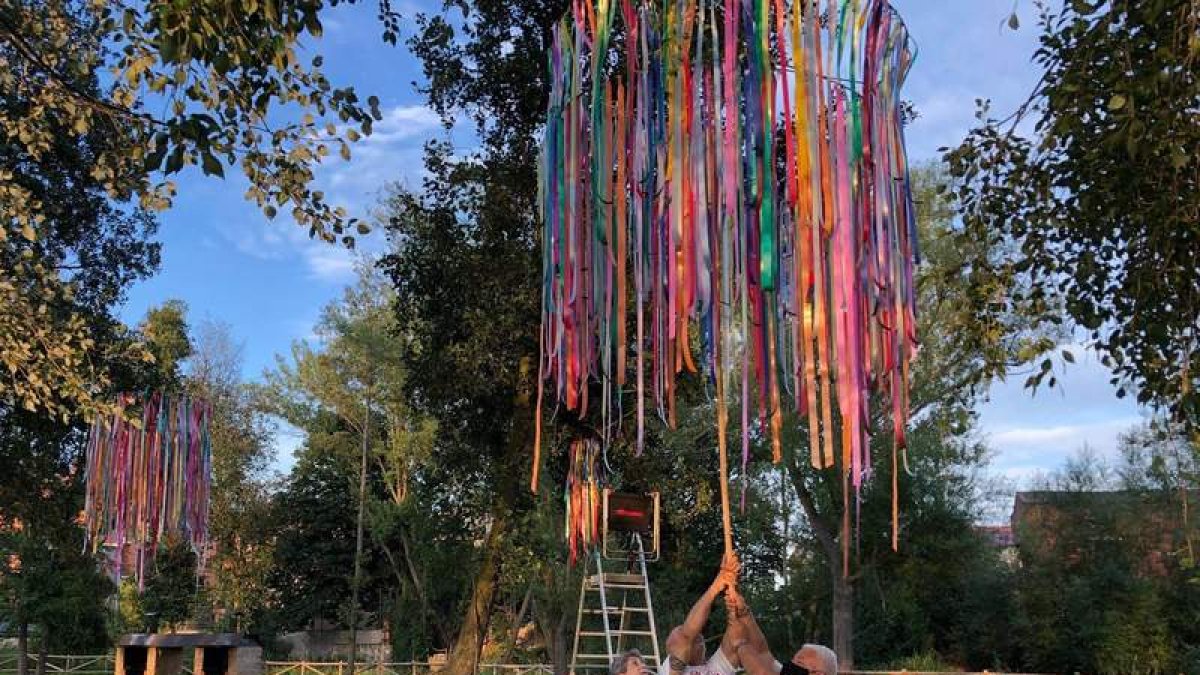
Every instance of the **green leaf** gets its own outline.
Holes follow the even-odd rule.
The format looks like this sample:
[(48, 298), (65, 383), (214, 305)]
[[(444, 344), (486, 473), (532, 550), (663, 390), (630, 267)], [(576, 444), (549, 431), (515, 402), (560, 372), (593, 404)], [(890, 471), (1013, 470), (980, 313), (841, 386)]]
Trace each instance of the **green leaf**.
[(1124, 108), (1127, 102), (1126, 96), (1120, 94), (1116, 94), (1108, 101), (1108, 109), (1112, 111), (1116, 111)]
[(166, 162), (165, 173), (170, 174), (178, 172), (183, 167), (184, 150), (184, 146), (180, 145), (176, 145)]
[(364, 222), (359, 222), (356, 227), (358, 234), (362, 235), (366, 235), (370, 233), (370, 228), (368, 224)]
[(156, 171), (161, 167), (168, 148), (169, 139), (166, 134), (160, 133), (155, 138), (154, 149), (145, 157), (144, 166), (146, 171)]
[(203, 172), (207, 175), (212, 175), (224, 178), (223, 165), (212, 153), (208, 152), (202, 154), (202, 166)]

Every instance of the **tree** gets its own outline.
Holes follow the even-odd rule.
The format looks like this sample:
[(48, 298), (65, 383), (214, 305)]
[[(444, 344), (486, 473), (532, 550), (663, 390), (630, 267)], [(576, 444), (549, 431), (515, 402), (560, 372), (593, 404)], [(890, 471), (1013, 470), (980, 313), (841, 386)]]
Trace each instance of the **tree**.
[[(321, 37), (323, 13), (344, 0), (246, 0), (235, 5), (218, 2), (87, 2), (83, 0), (6, 0), (0, 7), (0, 137), (5, 140), (0, 167), (0, 319), (0, 400), (61, 416), (78, 407), (88, 414), (109, 405), (101, 395), (110, 375), (97, 366), (107, 358), (72, 299), (97, 294), (111, 304), (114, 292), (133, 277), (94, 289), (86, 272), (97, 257), (113, 256), (133, 265), (135, 277), (157, 265), (158, 247), (138, 241), (138, 230), (153, 232), (149, 213), (169, 206), (177, 188), (169, 177), (192, 164), (210, 175), (223, 176), (225, 165), (239, 165), (250, 185), (245, 195), (271, 217), (283, 208), (312, 235), (353, 247), (355, 227), (360, 234), (367, 228), (312, 187), (315, 167), (334, 150), (348, 160), (350, 143), (369, 133), (380, 114), (375, 96), (362, 102), (352, 88), (337, 88), (322, 74), (319, 54), (306, 64), (298, 56), (301, 40)], [(378, 0), (384, 39), (395, 43), (399, 20), (388, 0)], [(54, 246), (65, 232), (83, 245), (73, 249)], [(98, 72), (112, 76), (102, 86)]]
[(152, 572), (147, 576), (141, 598), (141, 605), (150, 625), (158, 630), (165, 628), (171, 632), (191, 616), (198, 589), (197, 562), (196, 555), (187, 541), (177, 539), (163, 542), (155, 553)]
[[(1194, 431), (1200, 423), (1200, 363), (1195, 320), (1200, 314), (1200, 278), (1194, 253), (1200, 245), (1200, 200), (1196, 170), (1200, 155), (1200, 130), (1191, 111), (1200, 87), (1196, 4), (1187, 0), (1118, 1), (1077, 1), (1040, 5), (1040, 44), (1034, 58), (1044, 72), (1031, 97), (1003, 121), (990, 118), (986, 106), (980, 112), (981, 125), (947, 155), (963, 220), (964, 238), (994, 244), (997, 255), (971, 268), (964, 280), (978, 291), (969, 295), (975, 313), (987, 321), (1021, 307), (1043, 324), (1059, 324), (1065, 317), (1084, 332), (1113, 372), (1120, 397), (1133, 388), (1139, 401), (1165, 407)], [(1047, 358), (1028, 383), (1036, 385), (1052, 374), (1052, 360)], [(985, 290), (997, 282), (1010, 287), (1009, 293), (990, 293)], [(1023, 135), (1025, 121), (1033, 121), (1032, 135)]]
[(294, 344), (292, 365), (280, 360), (277, 371), (269, 375), (266, 392), (275, 409), (289, 421), (309, 433), (310, 451), (318, 450), (311, 445), (325, 430), (320, 427), (335, 419), (339, 436), (351, 432), (358, 438), (358, 469), (351, 491), (358, 503), (355, 527), (355, 558), (348, 617), (352, 632), (358, 627), (358, 591), (361, 587), (364, 536), (368, 533), (379, 552), (383, 553), (399, 585), (410, 590), (424, 620), (429, 620), (429, 600), (407, 531), (415, 514), (407, 513), (405, 508), (415, 475), (428, 453), (436, 427), (410, 411), (401, 393), (405, 371), (399, 360), (400, 345), (391, 305), (394, 296), (375, 269), (363, 263), (358, 284), (346, 290), (341, 300), (326, 307), (316, 331), (325, 342), (315, 349), (306, 343)]
[[(80, 551), (83, 532), (75, 520), (83, 499), (82, 483), (71, 476), (78, 471), (81, 438), (77, 431), (43, 419), (40, 426), (22, 415), (11, 415), (8, 420), (20, 419), (20, 426), (6, 428), (0, 434), (0, 469), (6, 473), (0, 492), (0, 551), (5, 563), (0, 568), (0, 614), (18, 630), (18, 669), (22, 675), (26, 674), (29, 626), (37, 627), (38, 651), (42, 656), (57, 649), (93, 649), (107, 644), (105, 600), (112, 590), (111, 582), (100, 573), (97, 559)], [(44, 659), (38, 661), (38, 672), (44, 672)]]
[[(906, 506), (922, 514), (920, 501), (925, 496), (907, 491), (923, 489), (945, 492), (955, 487), (958, 498), (939, 513), (955, 522), (960, 531), (969, 524), (971, 470), (985, 462), (983, 453), (964, 441), (972, 431), (975, 417), (974, 405), (988, 383), (1056, 342), (1039, 327), (1030, 323), (1022, 312), (1013, 312), (991, 321), (976, 321), (967, 298), (977, 290), (962, 281), (976, 265), (997, 255), (995, 243), (985, 240), (974, 242), (961, 239), (953, 225), (953, 203), (945, 193), (946, 176), (938, 166), (915, 167), (911, 176), (924, 264), (918, 269), (917, 288), (918, 332), (922, 345), (919, 357), (913, 361), (910, 390), (909, 462), (927, 452), (930, 458), (929, 476), (910, 479), (898, 476), (901, 493), (901, 532), (908, 531)], [(832, 595), (832, 642), (842, 664), (854, 664), (855, 590), (864, 578), (864, 569), (846, 574), (845, 551), (853, 551), (851, 522), (857, 520), (853, 506), (848, 514), (843, 505), (856, 503), (853, 496), (846, 502), (840, 472), (812, 470), (806, 458), (806, 439), (796, 439), (784, 465), (820, 558), (825, 563)], [(868, 509), (890, 502), (893, 454), (895, 450), (889, 433), (875, 433), (872, 437), (872, 455), (875, 459), (874, 478), (862, 497)], [(873, 404), (873, 430), (888, 428), (878, 401)], [(908, 537), (901, 533), (901, 546)]]
[[(444, 147), (431, 147), (427, 167), (433, 171), (422, 195), (398, 195), (389, 205), (393, 219), (390, 226), (401, 247), (384, 262), (397, 288), (397, 322), (407, 330), (404, 352), (408, 398), (417, 411), (438, 421), (440, 433), (436, 461), (443, 466), (470, 466), (484, 482), (479, 488), (491, 497), (486, 540), (472, 596), (448, 666), (455, 675), (474, 671), (494, 605), (504, 546), (527, 499), (522, 491), (533, 434), (533, 393), (537, 371), (538, 279), (531, 162), (514, 168), (501, 158), (452, 164)], [(458, 213), (469, 213), (472, 222), (461, 223)]]
[(1195, 496), (1194, 474), (1164, 472), (1164, 457), (1194, 454), (1194, 449), (1161, 434), (1160, 422), (1122, 436), (1122, 462), (1116, 471), (1085, 448), (1045, 481), (1042, 499), (1048, 505), (1046, 514), (1025, 519), (1018, 533), (1021, 563), (1016, 579), (1017, 639), (1023, 646), (1020, 665), (1033, 669), (1052, 668), (1104, 673), (1192, 672), (1200, 663), (1200, 633), (1196, 629), (1198, 593), (1195, 564), (1189, 549), (1196, 527), (1181, 512)]
[(449, 145), (434, 143), (427, 147), (426, 166), (429, 175), (418, 194), (400, 192), (390, 199), (386, 209), (397, 250), (382, 263), (397, 289), (396, 318), (408, 335), (404, 353), (407, 393), (416, 410), (438, 421), (441, 438), (437, 461), (444, 466), (468, 462), (476, 468), (489, 502), (487, 532), (463, 624), (449, 658), (450, 675), (466, 675), (475, 669), (497, 597), (496, 582), (502, 572), (504, 544), (529, 503), (522, 490), (532, 438), (540, 295), (536, 197), (537, 130), (541, 124), (548, 92), (543, 57), (550, 43), (550, 29), (567, 4), (524, 1), (445, 3), (445, 10), (461, 9), (464, 20), (452, 23), (439, 14), (420, 14), (410, 46), (422, 62), (428, 86), (424, 90), (432, 107), (449, 123), (461, 112), (475, 121), (483, 147), (465, 159), (455, 159)]
[(193, 349), (186, 320), (187, 306), (183, 301), (176, 299), (165, 301), (162, 305), (149, 308), (138, 330), (148, 342), (148, 351), (152, 358), (163, 386), (177, 387), (181, 384), (182, 376), (181, 368), (182, 362), (192, 355)]
[[(511, 512), (512, 465), (521, 459), (515, 451), (530, 445), (522, 391), (532, 387), (519, 379), (522, 363), (536, 359), (537, 279), (521, 275), (539, 269), (535, 210), (537, 133), (545, 106), (547, 89), (542, 58), (549, 43), (550, 28), (566, 8), (558, 3), (474, 2), (459, 6), (465, 15), (460, 25), (439, 17), (418, 17), (419, 31), (410, 44), (424, 64), (429, 102), (448, 119), (461, 112), (475, 120), (483, 145), (475, 155), (456, 161), (445, 144), (430, 144), (425, 162), (430, 174), (419, 193), (398, 195), (387, 205), (397, 252), (383, 261), (397, 288), (400, 324), (412, 329), (412, 344), (407, 351), (410, 396), (446, 430), (462, 429), (464, 444), (475, 449), (501, 447), (495, 430), (507, 430), (508, 454), (484, 454), (492, 489), (506, 514)], [(948, 241), (951, 210), (927, 187), (923, 227), (939, 229), (943, 242), (930, 256), (939, 260), (924, 277), (924, 309), (936, 348), (918, 366), (917, 413), (949, 429), (960, 423), (978, 387), (1025, 357), (1031, 345), (1045, 344), (1040, 332), (1011, 332), (1022, 327), (1019, 314), (983, 325), (972, 321), (954, 284), (977, 256), (995, 255), (991, 245), (956, 250)], [(841, 651), (848, 654), (853, 600), (840, 571), (840, 542), (850, 536), (838, 507), (831, 510), (813, 494), (814, 481), (827, 487), (832, 478), (814, 476), (795, 461), (792, 477), (813, 529), (819, 531), (837, 593)], [(468, 618), (482, 615), (491, 602), (491, 568), (485, 565), (476, 580), (477, 601)], [(470, 668), (478, 646), (469, 630), (452, 655), (453, 668)]]
[[(86, 413), (104, 403), (109, 382), (122, 376), (110, 371), (118, 360), (136, 361), (143, 353), (124, 337), (125, 329), (109, 315), (109, 308), (120, 302), (127, 284), (151, 274), (159, 264), (159, 246), (151, 240), (158, 225), (147, 210), (113, 201), (96, 169), (98, 156), (120, 154), (124, 127), (118, 124), (75, 131), (66, 118), (36, 107), (35, 97), (11, 74), (18, 57), (1, 37), (0, 54), (7, 75), (0, 86), (0, 126), (7, 141), (0, 146), (0, 211), (6, 218), (0, 230), (0, 405), (47, 412), (65, 423), (78, 412)], [(89, 43), (95, 33), (89, 24), (55, 23), (68, 44), (64, 51)], [(60, 77), (83, 95), (97, 94), (100, 86), (89, 71), (64, 70)], [(17, 20), (17, 13), (32, 11), (25, 4), (8, 2), (0, 10), (1, 24)], [(16, 129), (40, 109), (42, 132), (37, 139)], [(27, 25), (42, 28), (44, 23), (34, 20)]]
[(188, 362), (187, 386), (191, 394), (207, 401), (212, 409), (209, 432), (212, 444), (213, 475), (209, 519), (209, 536), (211, 556), (206, 562), (209, 573), (209, 594), (224, 624), (240, 632), (258, 630), (255, 620), (261, 618), (268, 599), (267, 581), (271, 566), (273, 537), (270, 527), (271, 500), (265, 475), (272, 456), (270, 430), (251, 389), (241, 381), (242, 346), (235, 342), (227, 324), (203, 322), (196, 330), (192, 339), (193, 351)]
[[(104, 602), (112, 587), (99, 571), (99, 562), (80, 550), (84, 535), (77, 518), (83, 506), (83, 462), (88, 430), (76, 410), (69, 410), (65, 420), (0, 402), (0, 537), (0, 547), (7, 563), (0, 571), (4, 612), (18, 628), (20, 671), (26, 672), (29, 625), (40, 628), (40, 651), (53, 648), (89, 649), (106, 643)], [(143, 258), (115, 254), (109, 258), (84, 255), (77, 260), (79, 275), (96, 280), (95, 292), (72, 299), (100, 352), (112, 359), (94, 364), (113, 376), (112, 386), (135, 390), (158, 385), (164, 378), (141, 362), (118, 358), (132, 341), (129, 332), (109, 315), (111, 305), (121, 297), (125, 280), (139, 275)], [(89, 250), (84, 244), (93, 235), (98, 241), (118, 244), (137, 234), (102, 218), (100, 230), (63, 228), (60, 238), (40, 240), (43, 245), (60, 247), (64, 257)], [(108, 396), (116, 392), (96, 385), (96, 390)], [(159, 336), (178, 336), (165, 330)]]
[(276, 496), (273, 523), (277, 534), (270, 580), (271, 591), (279, 598), (280, 628), (303, 629), (314, 620), (344, 617), (350, 590), (350, 572), (354, 563), (355, 495), (352, 487), (356, 482), (356, 434), (348, 433), (334, 417), (322, 415), (323, 434), (315, 423), (309, 425), (305, 447), (300, 451), (287, 487)]

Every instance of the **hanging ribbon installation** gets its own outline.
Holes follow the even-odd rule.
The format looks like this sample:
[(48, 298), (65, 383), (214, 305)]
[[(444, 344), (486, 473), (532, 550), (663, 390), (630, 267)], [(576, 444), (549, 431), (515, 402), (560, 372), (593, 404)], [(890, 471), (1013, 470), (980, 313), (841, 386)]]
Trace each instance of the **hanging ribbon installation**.
[(128, 543), (137, 555), (133, 574), (141, 585), (146, 568), (158, 546), (173, 538), (189, 542), (201, 565), (208, 531), (212, 456), (209, 428), (211, 409), (206, 402), (183, 396), (174, 397), (155, 392), (145, 401), (138, 422), (127, 419), (126, 407), (133, 402), (133, 396), (123, 396), (118, 410), (110, 417), (96, 418), (91, 429), (87, 448), (86, 491), (84, 522), (88, 545), (94, 554), (102, 546), (115, 546), (114, 576), (122, 576), (123, 551)]
[(647, 403), (670, 426), (676, 422), (676, 376), (702, 369), (715, 395), (717, 435), (724, 464), (729, 405), (741, 411), (741, 462), (747, 462), (755, 420), (778, 462), (781, 456), (782, 400), (790, 400), (807, 427), (813, 467), (840, 467), (847, 493), (858, 490), (870, 470), (868, 407), (872, 391), (889, 398), (895, 448), (904, 448), (910, 360), (917, 350), (913, 271), (919, 255), (903, 134), (901, 88), (916, 53), (904, 23), (886, 0), (670, 0), (659, 2), (578, 0), (555, 27), (548, 65), (551, 85), (539, 177), (543, 232), (543, 309), (534, 487), (540, 458), (540, 404), (547, 382), (558, 400), (581, 416), (598, 405), (606, 432), (613, 417), (620, 418), (630, 385), (636, 409), (636, 451), (644, 446)]

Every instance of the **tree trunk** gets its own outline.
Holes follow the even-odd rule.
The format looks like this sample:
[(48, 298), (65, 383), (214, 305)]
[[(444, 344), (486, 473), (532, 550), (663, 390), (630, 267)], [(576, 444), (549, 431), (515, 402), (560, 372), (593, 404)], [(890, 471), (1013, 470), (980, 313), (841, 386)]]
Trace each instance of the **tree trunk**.
[(519, 640), (520, 632), (531, 601), (533, 588), (532, 583), (527, 589), (520, 604), (512, 625), (512, 643), (514, 650)]
[(402, 548), (402, 552), (409, 578), (417, 595), (425, 620), (430, 622), (432, 626), (439, 644), (446, 645), (450, 643), (450, 636), (443, 617), (432, 612), (426, 592), (414, 560), (411, 554), (411, 546), (405, 529), (402, 525), (399, 530), (399, 536)]
[(567, 617), (564, 613), (557, 622), (552, 638), (552, 642), (549, 646), (551, 659), (554, 675), (564, 675), (568, 674), (570, 651), (568, 638)]
[(851, 579), (847, 579), (843, 575), (840, 563), (835, 560), (830, 566), (833, 591), (833, 650), (837, 653), (839, 669), (845, 671), (854, 669), (853, 646), (853, 617), (854, 591)]
[(39, 626), (41, 626), (41, 634), (39, 640), (38, 661), (36, 667), (36, 675), (45, 675), (46, 671), (46, 665), (48, 654), (48, 643), (49, 629), (44, 623)]
[(28, 662), (28, 622), (22, 618), (18, 623), (17, 650), (17, 669), (18, 675), (29, 675)]
[[(788, 461), (787, 466), (788, 474), (801, 506), (826, 559), (831, 578), (833, 594), (832, 612), (833, 644), (829, 646), (837, 653), (840, 670), (852, 670), (854, 662), (853, 645), (853, 612), (854, 598), (853, 579), (843, 576), (842, 551), (829, 520), (817, 511), (815, 502), (795, 461)], [(849, 537), (848, 520), (843, 519), (840, 535), (843, 539)]]
[(484, 559), (475, 578), (473, 591), (464, 622), (448, 659), (443, 675), (472, 675), (477, 672), (479, 657), (488, 630), (491, 613), (494, 605), (497, 582), (500, 569), (500, 558), (508, 523), (508, 514), (498, 513), (495, 517), (485, 545)]
[(478, 670), (479, 656), (486, 638), (496, 597), (495, 593), (502, 564), (502, 551), (517, 503), (524, 466), (533, 434), (533, 410), (531, 406), (531, 392), (534, 381), (534, 357), (526, 356), (520, 359), (514, 390), (511, 425), (508, 431), (503, 455), (498, 462), (496, 482), (497, 497), (492, 515), (492, 523), (485, 546), (484, 558), (476, 577), (465, 620), (449, 656), (443, 675), (474, 675)]

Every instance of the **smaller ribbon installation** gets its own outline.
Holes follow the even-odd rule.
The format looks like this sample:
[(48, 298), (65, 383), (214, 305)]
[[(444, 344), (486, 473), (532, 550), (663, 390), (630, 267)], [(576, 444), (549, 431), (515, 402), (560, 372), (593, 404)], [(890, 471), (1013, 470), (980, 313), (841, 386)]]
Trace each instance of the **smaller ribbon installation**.
[(605, 486), (605, 477), (599, 442), (593, 439), (582, 440), (578, 439), (572, 442), (568, 455), (569, 467), (565, 489), (566, 536), (569, 554), (569, 564), (573, 566), (581, 555), (586, 556), (599, 541), (602, 533), (603, 490)]
[(145, 399), (139, 416), (127, 411), (135, 401), (133, 395), (121, 395), (117, 410), (110, 416), (97, 418), (91, 427), (86, 456), (86, 491), (84, 517), (86, 544), (94, 554), (102, 547), (115, 548), (114, 576), (121, 579), (125, 545), (133, 546), (137, 561), (132, 574), (142, 586), (146, 569), (158, 547), (172, 539), (189, 542), (201, 566), (208, 534), (208, 514), (211, 490), (212, 454), (209, 427), (211, 408), (207, 402), (182, 395), (177, 397), (156, 391)]

